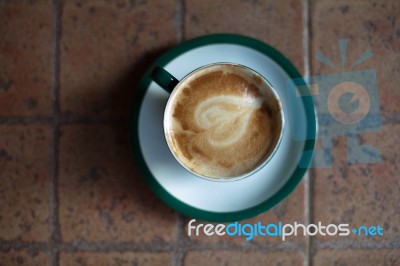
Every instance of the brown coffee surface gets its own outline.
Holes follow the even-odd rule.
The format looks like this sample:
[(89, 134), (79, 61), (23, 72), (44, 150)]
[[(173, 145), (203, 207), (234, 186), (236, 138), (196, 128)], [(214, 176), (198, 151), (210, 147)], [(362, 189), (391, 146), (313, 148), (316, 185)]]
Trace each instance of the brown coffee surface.
[(172, 118), (168, 127), (167, 138), (173, 151), (183, 164), (193, 171), (201, 175), (213, 178), (224, 178), (240, 176), (254, 169), (264, 161), (272, 151), (279, 135), (281, 128), (279, 112), (281, 107), (276, 101), (271, 102), (271, 95), (262, 87), (263, 83), (259, 77), (250, 75), (241, 68), (234, 66), (225, 66), (209, 70), (201, 71), (192, 78), (180, 85), (172, 107)]

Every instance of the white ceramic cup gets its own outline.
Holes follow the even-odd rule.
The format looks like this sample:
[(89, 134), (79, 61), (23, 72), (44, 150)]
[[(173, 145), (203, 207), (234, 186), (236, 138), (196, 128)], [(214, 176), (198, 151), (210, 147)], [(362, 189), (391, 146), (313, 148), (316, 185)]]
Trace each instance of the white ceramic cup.
[[(212, 181), (234, 181), (245, 178), (250, 176), (262, 168), (271, 160), (278, 148), (283, 135), (284, 125), (284, 116), (281, 101), (278, 95), (270, 83), (260, 74), (252, 69), (242, 65), (230, 63), (214, 63), (196, 69), (189, 73), (179, 81), (164, 69), (160, 67), (155, 67), (151, 75), (152, 79), (163, 88), (171, 94), (167, 103), (164, 114), (164, 133), (169, 149), (177, 161), (189, 172), (201, 178)], [(276, 130), (269, 145), (268, 151), (258, 163), (246, 171), (237, 175), (229, 176), (211, 176), (195, 169), (189, 165), (185, 158), (176, 152), (176, 149), (171, 139), (171, 135), (173, 114), (173, 108), (182, 91), (190, 81), (199, 77), (204, 74), (221, 69), (232, 68), (233, 66), (238, 75), (256, 85), (271, 106), (278, 106), (275, 110), (275, 115), (278, 119), (274, 120), (274, 127)], [(246, 102), (249, 99), (242, 97), (240, 101)], [(207, 167), (206, 163), (201, 167)]]

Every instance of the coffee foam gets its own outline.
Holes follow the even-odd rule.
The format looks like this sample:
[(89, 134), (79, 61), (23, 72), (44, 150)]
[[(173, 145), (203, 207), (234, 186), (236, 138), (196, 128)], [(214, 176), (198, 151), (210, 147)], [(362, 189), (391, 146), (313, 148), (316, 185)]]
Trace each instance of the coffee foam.
[[(170, 97), (174, 97), (172, 106), (167, 107), (167, 112), (172, 112), (172, 117), (168, 121), (166, 127), (167, 139), (175, 155), (187, 167), (198, 174), (213, 178), (236, 177), (253, 170), (265, 160), (272, 151), (281, 131), (280, 115), (280, 103), (269, 99), (275, 99), (269, 90), (265, 88), (266, 84), (257, 76), (251, 76), (251, 72), (244, 71), (242, 67), (231, 65), (216, 65), (199, 71), (186, 80), (182, 81)], [(279, 128), (272, 126), (279, 124)]]

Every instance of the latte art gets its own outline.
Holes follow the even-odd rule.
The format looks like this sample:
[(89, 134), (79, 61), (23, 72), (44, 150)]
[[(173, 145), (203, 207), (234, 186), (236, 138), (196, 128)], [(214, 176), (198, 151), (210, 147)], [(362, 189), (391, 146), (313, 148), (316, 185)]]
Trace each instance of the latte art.
[(233, 65), (219, 66), (208, 68), (183, 81), (176, 89), (172, 105), (166, 108), (166, 112), (171, 112), (165, 126), (167, 141), (174, 155), (189, 169), (203, 176), (214, 178), (227, 178), (239, 176), (256, 168), (269, 156), (272, 151), (281, 131), (280, 105), (277, 100), (271, 102), (271, 93), (262, 86), (267, 86), (259, 78), (250, 76), (248, 72), (243, 73), (242, 68)]
[(248, 101), (243, 101), (242, 97), (232, 96), (215, 96), (200, 103), (195, 110), (193, 117), (199, 127), (203, 129), (203, 133), (211, 146), (216, 147), (222, 147), (232, 145), (243, 137), (247, 130), (251, 115), (261, 106), (261, 100), (257, 99), (252, 99)]

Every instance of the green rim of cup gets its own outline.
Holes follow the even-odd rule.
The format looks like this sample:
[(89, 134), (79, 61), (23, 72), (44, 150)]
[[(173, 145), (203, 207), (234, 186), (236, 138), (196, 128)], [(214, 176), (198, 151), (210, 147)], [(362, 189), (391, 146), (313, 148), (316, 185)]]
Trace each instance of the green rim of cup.
[[(144, 97), (151, 81), (150, 75), (152, 70), (155, 66), (165, 67), (171, 61), (183, 53), (198, 47), (214, 44), (235, 44), (251, 48), (267, 56), (277, 63), (292, 79), (296, 79), (296, 85), (302, 85), (302, 89), (305, 89), (307, 83), (297, 84), (297, 81), (303, 77), (288, 59), (272, 47), (262, 42), (255, 39), (240, 35), (232, 34), (216, 34), (199, 37), (182, 43), (168, 51), (155, 61), (146, 71), (143, 77), (140, 81), (135, 95), (133, 99), (130, 113), (129, 126), (129, 132), (130, 148), (141, 174), (148, 185), (156, 195), (178, 212), (190, 217), (201, 220), (215, 222), (226, 222), (242, 220), (253, 217), (268, 210), (277, 204), (285, 198), (294, 190), (301, 180), (308, 168), (311, 162), (315, 143), (315, 138), (305, 140), (304, 152), (301, 158), (301, 167), (298, 165), (287, 182), (271, 197), (257, 205), (244, 210), (229, 212), (213, 212), (193, 207), (181, 201), (173, 195), (166, 191), (158, 182), (151, 173), (143, 157), (140, 148), (138, 123), (139, 125), (139, 114)], [(305, 109), (308, 128), (307, 136), (316, 136), (316, 132), (317, 128), (315, 111), (311, 95), (306, 97), (301, 97)]]

